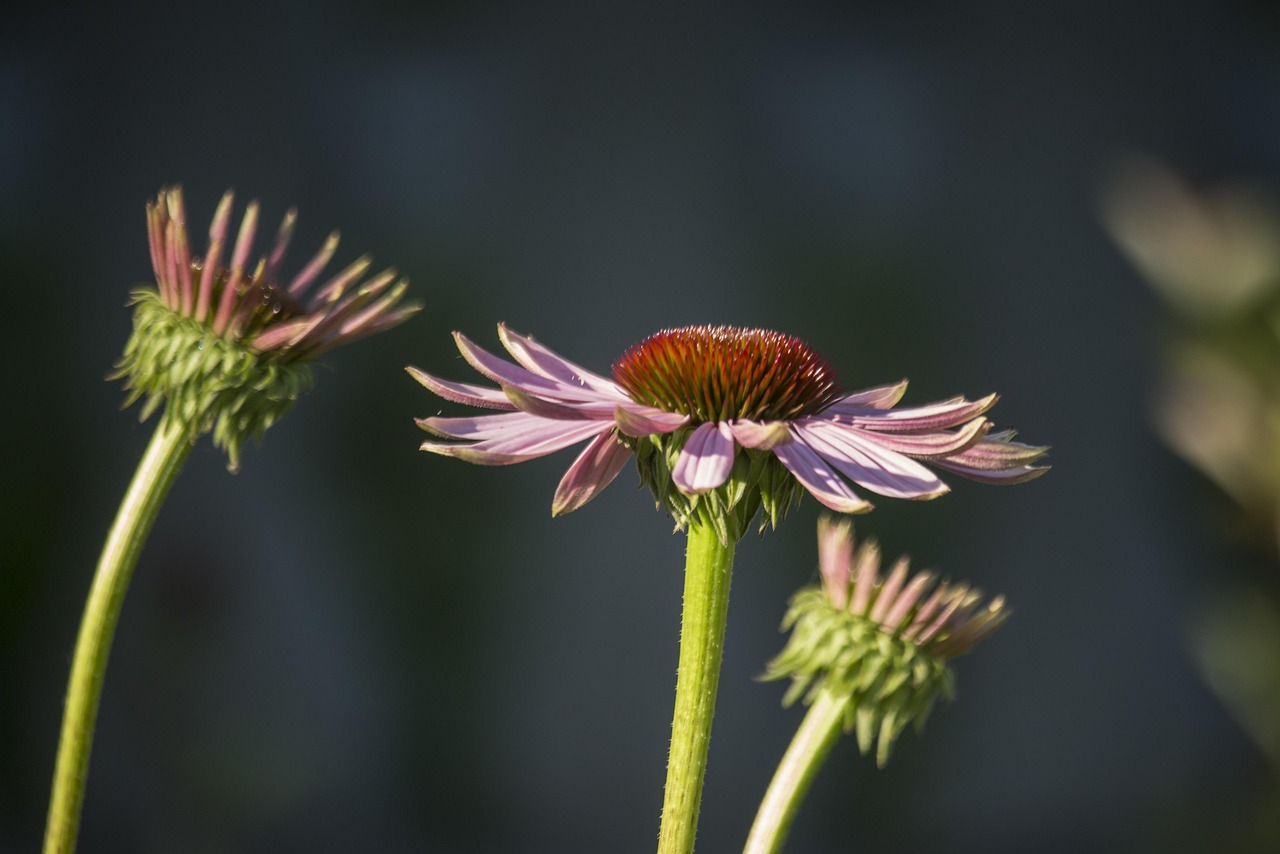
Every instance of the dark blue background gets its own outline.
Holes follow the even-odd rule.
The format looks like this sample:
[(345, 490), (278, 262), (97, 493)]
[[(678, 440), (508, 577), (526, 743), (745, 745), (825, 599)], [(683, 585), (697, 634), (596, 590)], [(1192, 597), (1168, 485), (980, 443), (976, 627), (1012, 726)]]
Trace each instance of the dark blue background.
[[(443, 408), (400, 370), (409, 362), (449, 378), (474, 379), (448, 339), (455, 328), (494, 348), (499, 320), (602, 372), (630, 344), (666, 325), (708, 322), (766, 326), (803, 337), (833, 361), (850, 389), (911, 377), (907, 403), (999, 390), (995, 421), (1055, 447), (1048, 478), (1007, 491), (965, 483), (935, 504), (882, 502), (858, 530), (1012, 601), (1014, 620), (974, 656), (958, 662), (960, 701), (935, 713), (923, 738), (905, 734), (887, 771), (840, 743), (799, 818), (789, 851), (1218, 851), (1266, 801), (1267, 768), (1189, 664), (1185, 631), (1216, 582), (1257, 558), (1218, 539), (1223, 501), (1156, 442), (1146, 419), (1162, 310), (1099, 227), (1096, 200), (1112, 165), (1134, 152), (1159, 157), (1196, 177), (1275, 179), (1280, 168), (1280, 19), (1266, 2), (748, 4), (292, 2), (119, 5), (6, 13), (0, 20), (0, 271), (5, 455), (0, 526), (0, 851), (34, 851), (41, 836), (70, 649), (100, 542), (149, 434), (106, 377), (129, 335), (128, 288), (150, 277), (142, 207), (164, 183), (182, 182), (197, 233), (226, 186), (262, 201), (268, 222), (299, 206), (293, 269), (333, 226), (344, 229), (338, 264), (366, 251), (406, 272), (427, 310), (398, 331), (332, 354), (314, 390), (231, 477), (207, 440), (193, 454), (140, 561), (112, 653), (87, 795), (81, 851), (643, 852), (655, 839), (674, 682), (683, 544), (627, 471), (598, 501), (562, 520), (548, 517), (553, 488), (573, 454), (499, 470), (420, 454), (413, 419)], [(776, 630), (790, 592), (815, 576), (814, 502), (806, 501), (777, 533), (740, 545), (699, 852), (738, 851), (758, 799), (801, 713), (779, 708), (783, 686), (752, 681), (784, 641)]]

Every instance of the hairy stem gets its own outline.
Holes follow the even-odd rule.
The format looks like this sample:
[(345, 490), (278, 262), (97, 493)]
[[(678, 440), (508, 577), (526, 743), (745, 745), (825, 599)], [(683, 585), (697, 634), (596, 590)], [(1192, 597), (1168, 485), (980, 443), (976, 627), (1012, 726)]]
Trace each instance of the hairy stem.
[(824, 688), (811, 706), (780, 763), (759, 808), (744, 849), (744, 854), (776, 854), (781, 850), (798, 809), (819, 769), (840, 735), (845, 714), (851, 699), (846, 696), (837, 696)]
[(75, 849), (97, 711), (114, 631), (134, 566), (161, 505), (191, 449), (189, 434), (184, 428), (163, 417), (141, 461), (107, 537), (88, 596), (73, 657), (53, 783), (44, 848), (45, 854), (71, 854)]
[(735, 543), (722, 544), (712, 525), (695, 517), (689, 524), (675, 708), (658, 847), (659, 854), (688, 854), (693, 851), (721, 663)]

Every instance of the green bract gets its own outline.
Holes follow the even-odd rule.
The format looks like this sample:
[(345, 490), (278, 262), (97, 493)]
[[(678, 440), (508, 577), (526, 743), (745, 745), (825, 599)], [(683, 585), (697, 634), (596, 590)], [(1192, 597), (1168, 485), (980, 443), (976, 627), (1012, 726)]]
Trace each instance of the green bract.
[(823, 688), (853, 701), (845, 707), (845, 731), (856, 731), (859, 748), (866, 755), (875, 745), (877, 765), (886, 765), (893, 742), (909, 723), (921, 730), (937, 698), (953, 698), (954, 676), (942, 657), (933, 656), (912, 641), (887, 631), (866, 617), (833, 607), (821, 589), (813, 586), (795, 594), (782, 626), (793, 631), (785, 649), (769, 664), (763, 679), (774, 680), (790, 677), (793, 681), (782, 702), (789, 706), (799, 698), (809, 705)]
[(736, 454), (730, 474), (724, 484), (702, 494), (686, 494), (675, 487), (672, 472), (692, 428), (685, 427), (671, 433), (634, 438), (619, 434), (619, 440), (635, 454), (641, 485), (650, 487), (658, 508), (670, 513), (678, 530), (684, 530), (696, 513), (714, 528), (722, 543), (736, 542), (745, 534), (758, 512), (762, 511), (759, 527), (760, 534), (782, 521), (790, 507), (798, 503), (803, 492), (796, 480), (770, 451), (742, 448)]
[(125, 406), (145, 397), (140, 417), (145, 420), (164, 403), (163, 418), (188, 431), (191, 440), (211, 431), (214, 444), (228, 453), (230, 470), (238, 470), (240, 445), (248, 438), (260, 439), (264, 432), (286, 414), (298, 397), (310, 389), (313, 380), (309, 364), (282, 361), (275, 352), (258, 353), (242, 341), (216, 334), (206, 325), (165, 307), (158, 293), (146, 287), (133, 291), (134, 329), (115, 376), (125, 380), (129, 395)]

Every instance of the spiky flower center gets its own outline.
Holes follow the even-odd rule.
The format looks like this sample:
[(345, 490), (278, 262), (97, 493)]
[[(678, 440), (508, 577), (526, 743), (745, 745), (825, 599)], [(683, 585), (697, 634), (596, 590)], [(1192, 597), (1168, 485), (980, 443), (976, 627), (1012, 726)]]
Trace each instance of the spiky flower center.
[(786, 420), (817, 413), (843, 395), (837, 379), (828, 362), (801, 340), (774, 331), (723, 326), (695, 326), (661, 331), (638, 343), (613, 364), (613, 377), (637, 402), (690, 416), (695, 422), (747, 419), (759, 421)]

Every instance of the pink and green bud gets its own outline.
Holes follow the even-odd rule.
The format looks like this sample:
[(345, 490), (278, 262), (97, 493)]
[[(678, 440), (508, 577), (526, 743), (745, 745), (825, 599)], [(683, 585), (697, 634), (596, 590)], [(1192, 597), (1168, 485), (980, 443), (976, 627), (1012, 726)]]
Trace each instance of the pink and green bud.
[(1010, 613), (1000, 596), (983, 605), (983, 594), (963, 583), (938, 582), (934, 572), (910, 573), (908, 558), (899, 558), (886, 575), (881, 572), (881, 552), (873, 539), (854, 546), (852, 521), (825, 517), (819, 521), (819, 561), (822, 585), (803, 589), (793, 597), (782, 627), (793, 632), (785, 648), (766, 668), (765, 680), (789, 678), (793, 681), (783, 700), (787, 706), (801, 698), (807, 705), (824, 691), (852, 700), (846, 708), (845, 730), (853, 730), (864, 755), (875, 748), (877, 764), (886, 765), (893, 742), (909, 723), (921, 729), (937, 699), (953, 697), (954, 675), (947, 661), (966, 652), (1001, 626)]
[(250, 203), (233, 238), (231, 227), (233, 193), (225, 193), (214, 214), (204, 257), (193, 256), (187, 230), (185, 208), (181, 188), (167, 188), (147, 208), (148, 235), (156, 286), (134, 290), (134, 330), (115, 375), (125, 379), (129, 395), (126, 405), (145, 397), (141, 415), (144, 420), (164, 404), (164, 417), (196, 437), (211, 431), (214, 443), (227, 451), (233, 471), (238, 465), (240, 444), (248, 437), (258, 438), (291, 408), (295, 400), (311, 386), (310, 362), (330, 349), (396, 326), (421, 308), (419, 304), (400, 302), (409, 284), (390, 269), (364, 280), (371, 259), (361, 258), (313, 289), (339, 244), (336, 231), (292, 280), (281, 279), (280, 269), (294, 230), (296, 212), (285, 215), (269, 253), (250, 263), (259, 216), (257, 202)]

